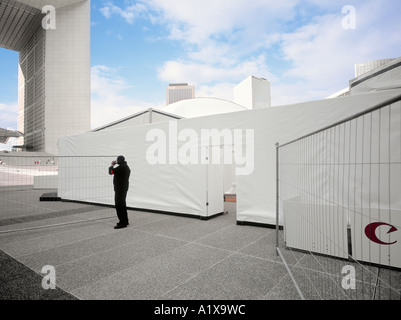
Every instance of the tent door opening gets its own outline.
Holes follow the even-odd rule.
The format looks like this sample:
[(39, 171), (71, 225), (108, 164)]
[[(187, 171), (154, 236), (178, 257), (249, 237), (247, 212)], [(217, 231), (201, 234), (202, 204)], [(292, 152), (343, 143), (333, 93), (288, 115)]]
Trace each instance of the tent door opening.
[[(210, 161), (207, 166), (206, 175), (206, 181), (207, 188), (206, 192), (207, 212), (207, 217), (212, 216), (226, 211), (225, 204), (226, 199), (230, 199), (230, 202), (235, 202), (236, 196), (236, 191), (235, 166), (232, 161), (229, 164), (224, 162), (225, 157), (224, 156), (225, 148), (222, 146), (214, 146), (212, 147), (208, 147), (208, 153), (207, 155), (211, 160), (213, 156), (213, 151), (216, 152), (220, 151), (220, 163)], [(232, 153), (231, 149), (229, 152)]]

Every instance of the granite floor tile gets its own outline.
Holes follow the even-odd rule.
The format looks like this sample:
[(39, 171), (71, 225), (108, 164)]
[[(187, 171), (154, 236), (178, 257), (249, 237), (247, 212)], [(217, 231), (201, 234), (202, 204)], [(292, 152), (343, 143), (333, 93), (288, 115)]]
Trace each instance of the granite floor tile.
[(195, 299), (194, 295), (187, 296), (192, 291), (201, 299), (226, 299), (233, 300), (262, 299), (277, 282), (286, 275), (285, 267), (281, 264), (274, 262), (238, 254), (233, 254), (211, 268), (166, 294), (163, 298), (170, 299)]
[(192, 243), (173, 249), (166, 253), (150, 259), (145, 260), (128, 269), (122, 270), (98, 281), (74, 290), (74, 294), (82, 299), (132, 299), (136, 300), (141, 299), (161, 299), (165, 293), (173, 289), (178, 285), (186, 282), (226, 258), (229, 253), (219, 249), (213, 249)]
[[(144, 261), (165, 253), (186, 243), (178, 240), (142, 233), (134, 233), (135, 237), (129, 242), (123, 241), (121, 245), (83, 258), (62, 264), (57, 267), (57, 271), (60, 278), (60, 285), (67, 290), (72, 290), (108, 276), (113, 273), (126, 269)], [(127, 229), (117, 231), (124, 232), (132, 232)]]
[(271, 232), (269, 229), (256, 227), (252, 226), (241, 226), (233, 225), (233, 226), (226, 228), (217, 233), (212, 234), (201, 239), (194, 241), (196, 242), (214, 247), (233, 251), (237, 251), (242, 249), (252, 243), (258, 240)]

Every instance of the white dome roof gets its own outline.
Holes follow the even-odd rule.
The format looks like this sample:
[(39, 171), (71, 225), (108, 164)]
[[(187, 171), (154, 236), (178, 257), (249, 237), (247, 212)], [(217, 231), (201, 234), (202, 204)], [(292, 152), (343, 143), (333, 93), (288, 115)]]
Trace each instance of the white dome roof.
[(240, 105), (230, 101), (220, 99), (212, 98), (197, 98), (193, 99), (189, 99), (180, 101), (169, 105), (161, 109), (162, 111), (166, 112), (180, 116), (184, 118), (192, 118), (225, 113), (248, 110), (248, 109)]

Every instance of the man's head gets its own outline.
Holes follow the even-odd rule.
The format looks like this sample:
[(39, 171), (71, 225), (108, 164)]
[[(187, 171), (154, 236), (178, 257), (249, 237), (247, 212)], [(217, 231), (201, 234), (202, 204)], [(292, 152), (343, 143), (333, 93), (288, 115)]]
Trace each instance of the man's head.
[(125, 157), (123, 156), (118, 156), (117, 159), (117, 164), (119, 164), (119, 165), (124, 163), (125, 161)]

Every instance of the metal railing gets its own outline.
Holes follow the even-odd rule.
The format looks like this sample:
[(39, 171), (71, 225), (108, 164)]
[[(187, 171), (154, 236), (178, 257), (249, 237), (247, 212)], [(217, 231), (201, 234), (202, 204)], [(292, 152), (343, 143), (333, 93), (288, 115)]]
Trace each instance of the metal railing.
[[(54, 156), (44, 154), (11, 152), (9, 153), (0, 153), (0, 227), (4, 227), (1, 232), (9, 232), (20, 229), (20, 223), (29, 222), (33, 228), (42, 228), (42, 220), (72, 215), (80, 213), (78, 209), (72, 211), (71, 206), (64, 205), (60, 200), (97, 205), (114, 206), (114, 194), (112, 182), (107, 170), (115, 156), (69, 157)], [(74, 220), (65, 219), (74, 224)], [(80, 217), (77, 222), (84, 222)], [(88, 207), (88, 211), (92, 210)]]
[(401, 95), (395, 98), (317, 131), (282, 145), (277, 144), (277, 194), (276, 245), (278, 253), (287, 267), (300, 299), (358, 299), (365, 300), (376, 299), (383, 300), (401, 299), (401, 99)]

